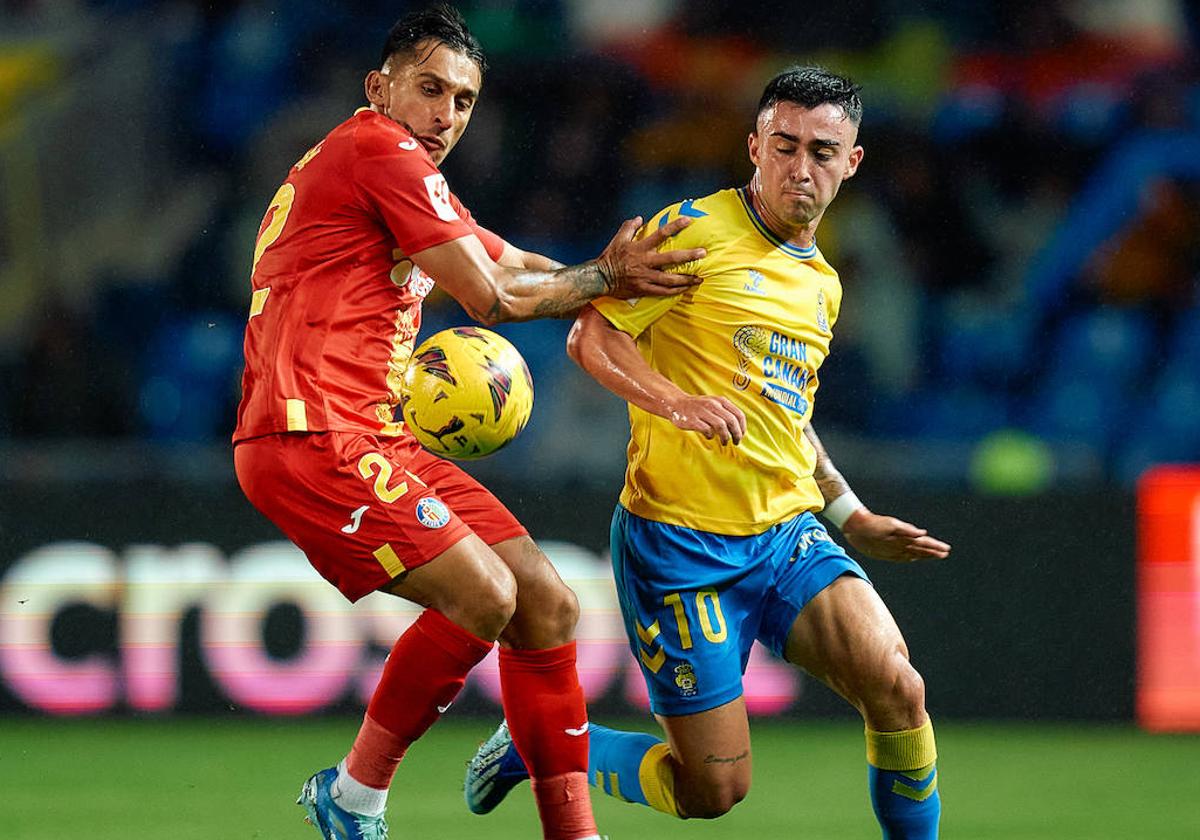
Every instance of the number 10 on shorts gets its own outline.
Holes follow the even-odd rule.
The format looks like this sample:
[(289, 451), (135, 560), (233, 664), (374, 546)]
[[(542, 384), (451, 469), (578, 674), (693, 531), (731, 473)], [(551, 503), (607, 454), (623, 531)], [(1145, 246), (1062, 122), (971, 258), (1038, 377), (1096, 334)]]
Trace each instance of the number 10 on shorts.
[[(703, 637), (712, 644), (722, 644), (727, 637), (727, 628), (718, 593), (714, 590), (701, 590), (694, 593), (672, 592), (663, 597), (663, 606), (671, 606), (681, 649), (686, 650), (693, 648), (692, 628), (685, 605), (685, 595), (693, 601)], [(658, 620), (644, 628), (639, 621), (635, 626), (642, 647), (639, 652), (642, 663), (653, 673), (657, 673), (665, 660), (665, 652), (657, 641), (662, 632)]]

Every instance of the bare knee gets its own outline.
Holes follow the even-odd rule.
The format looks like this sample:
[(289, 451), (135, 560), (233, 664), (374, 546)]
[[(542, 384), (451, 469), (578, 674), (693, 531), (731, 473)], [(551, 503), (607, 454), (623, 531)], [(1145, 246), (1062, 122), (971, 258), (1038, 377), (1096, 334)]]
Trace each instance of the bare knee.
[(544, 631), (547, 635), (553, 637), (554, 644), (565, 644), (573, 638), (580, 614), (578, 598), (572, 589), (563, 583), (558, 583), (547, 596), (542, 607), (544, 611), (543, 615)]
[(864, 687), (860, 704), (868, 726), (878, 731), (891, 731), (915, 728), (923, 724), (926, 718), (925, 705), (925, 687), (923, 679), (902, 652), (896, 651), (886, 661), (880, 670)]
[(512, 621), (502, 634), (502, 640), (511, 647), (527, 649), (542, 649), (564, 645), (573, 640), (580, 613), (578, 598), (573, 590), (556, 578), (520, 587), (517, 602), (517, 610)]
[(689, 785), (681, 780), (677, 782), (676, 797), (683, 818), (712, 819), (720, 817), (727, 813), (748, 795), (750, 779), (737, 777), (714, 782)]
[(484, 571), (471, 580), (463, 582), (461, 588), (433, 605), (453, 622), (482, 638), (490, 640), (497, 639), (504, 628), (510, 621), (516, 609), (517, 597), (517, 585), (512, 572), (498, 560), (494, 563), (489, 563)]

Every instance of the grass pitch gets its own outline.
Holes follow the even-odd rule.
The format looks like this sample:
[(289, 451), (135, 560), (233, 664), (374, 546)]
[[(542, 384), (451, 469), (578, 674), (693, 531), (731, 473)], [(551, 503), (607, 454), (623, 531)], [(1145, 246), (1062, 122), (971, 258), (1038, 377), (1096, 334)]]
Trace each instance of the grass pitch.
[[(317, 840), (316, 831), (302, 823), (302, 809), (292, 803), (305, 776), (340, 759), (358, 725), (350, 718), (306, 720), (181, 719), (73, 720), (11, 718), (0, 721), (0, 790), (5, 791), (4, 832), (5, 839), (172, 840)], [(1106, 840), (1110, 838), (1165, 840), (1200, 837), (1200, 737), (1146, 735), (1128, 727), (941, 723), (938, 727), (944, 837), (954, 840)], [(593, 798), (602, 832), (616, 840), (732, 838), (836, 840), (879, 837), (866, 793), (861, 727), (848, 722), (774, 722), (753, 724), (755, 777), (749, 798), (721, 820), (680, 822), (597, 794)], [(524, 784), (489, 817), (474, 817), (461, 804), (461, 782), (465, 761), (492, 728), (486, 719), (447, 719), (411, 750), (394, 784), (388, 816), (394, 840), (526, 839), (540, 837), (531, 795)]]

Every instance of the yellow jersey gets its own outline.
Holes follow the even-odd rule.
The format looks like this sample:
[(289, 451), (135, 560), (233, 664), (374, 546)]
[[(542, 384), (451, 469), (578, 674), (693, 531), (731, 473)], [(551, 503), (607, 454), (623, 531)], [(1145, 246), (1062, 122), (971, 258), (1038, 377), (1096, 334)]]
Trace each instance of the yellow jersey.
[(812, 415), (819, 366), (827, 356), (841, 300), (839, 277), (814, 245), (805, 249), (782, 241), (763, 224), (743, 187), (675, 204), (655, 216), (642, 233), (682, 215), (694, 218), (692, 224), (662, 246), (663, 250), (704, 247), (708, 255), (676, 270), (704, 278), (702, 283), (675, 297), (626, 300), (603, 298), (592, 303), (615, 327), (633, 337), (643, 357), (655, 369), (691, 395), (725, 396), (745, 413), (748, 431), (739, 446), (723, 445), (631, 405), (627, 472), (620, 502), (636, 516), (723, 535), (753, 535), (803, 512), (821, 510), (824, 501), (813, 477), (816, 453), (802, 431)]

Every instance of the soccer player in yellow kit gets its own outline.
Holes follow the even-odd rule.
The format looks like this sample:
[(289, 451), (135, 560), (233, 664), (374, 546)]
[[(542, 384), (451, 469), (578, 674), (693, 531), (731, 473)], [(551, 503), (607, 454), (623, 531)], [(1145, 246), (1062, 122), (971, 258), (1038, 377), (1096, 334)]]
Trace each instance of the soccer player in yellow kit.
[[(568, 341), (569, 352), (595, 379), (630, 403), (631, 435), (626, 483), (611, 528), (613, 564), (626, 630), (668, 742), (591, 724), (590, 780), (605, 792), (680, 817), (717, 817), (746, 796), (751, 780), (750, 736), (741, 680), (754, 639), (820, 679), (855, 706), (864, 717), (870, 796), (886, 840), (937, 838), (940, 813), (934, 737), (921, 677), (912, 666), (900, 631), (861, 567), (834, 542), (813, 514), (820, 510), (865, 555), (896, 561), (948, 556), (949, 546), (906, 522), (873, 513), (861, 504), (829, 460), (811, 424), (819, 367), (827, 355), (843, 295), (837, 274), (818, 251), (814, 234), (825, 210), (864, 157), (856, 137), (863, 109), (856, 84), (819, 68), (797, 67), (776, 76), (764, 90), (748, 145), (755, 172), (748, 186), (676, 204), (654, 217), (647, 231), (684, 215), (694, 220), (671, 247), (705, 247), (707, 256), (676, 270), (702, 277), (703, 283), (675, 297), (595, 301), (580, 314)], [(522, 776), (503, 726), (473, 759), (467, 778), (467, 804), (478, 813), (489, 812)]]

